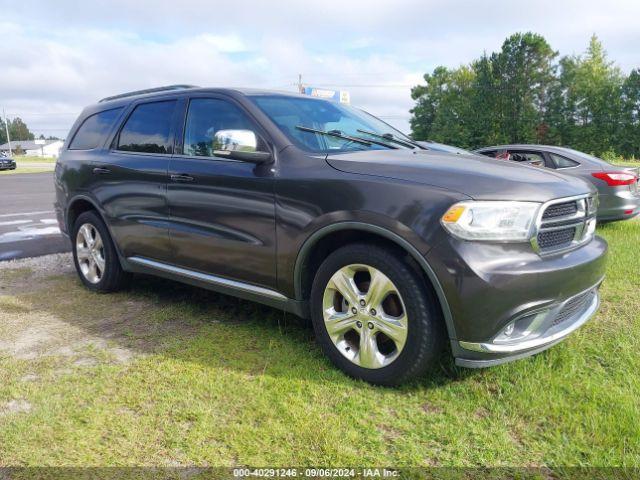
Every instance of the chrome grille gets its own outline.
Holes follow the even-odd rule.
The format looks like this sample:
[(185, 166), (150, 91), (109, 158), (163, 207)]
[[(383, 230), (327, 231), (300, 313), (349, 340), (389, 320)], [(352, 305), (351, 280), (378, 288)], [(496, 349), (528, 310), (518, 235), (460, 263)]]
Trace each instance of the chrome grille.
[(593, 290), (581, 294), (569, 300), (560, 310), (553, 321), (551, 326), (555, 326), (558, 325), (580, 313), (584, 312), (590, 304), (594, 294)]
[(588, 225), (595, 222), (597, 200), (595, 196), (589, 196), (585, 196), (554, 200), (544, 205), (537, 222), (537, 231), (532, 243), (535, 250), (541, 254), (554, 253), (568, 250), (577, 246), (588, 240), (590, 236)]
[(570, 201), (572, 202), (561, 203), (549, 206), (544, 212), (542, 218), (544, 220), (560, 217), (567, 216), (571, 216), (576, 214), (578, 210), (577, 201)]
[(566, 246), (570, 245), (575, 237), (576, 227), (571, 227), (561, 230), (541, 231), (538, 235), (538, 244), (541, 249)]

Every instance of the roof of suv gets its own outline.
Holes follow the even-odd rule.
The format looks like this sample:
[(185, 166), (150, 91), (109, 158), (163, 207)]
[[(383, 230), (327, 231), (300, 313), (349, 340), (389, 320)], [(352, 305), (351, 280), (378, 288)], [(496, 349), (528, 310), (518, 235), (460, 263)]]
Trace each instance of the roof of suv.
[[(142, 98), (148, 98), (159, 97), (184, 92), (182, 91), (197, 92), (222, 93), (232, 93), (244, 95), (277, 95), (297, 97), (302, 95), (295, 92), (287, 92), (283, 91), (243, 88), (207, 87), (201, 87), (190, 85), (169, 85), (171, 86), (160, 87), (124, 93), (103, 98), (97, 103), (110, 105), (127, 103)], [(308, 96), (304, 95), (305, 98), (316, 98)]]

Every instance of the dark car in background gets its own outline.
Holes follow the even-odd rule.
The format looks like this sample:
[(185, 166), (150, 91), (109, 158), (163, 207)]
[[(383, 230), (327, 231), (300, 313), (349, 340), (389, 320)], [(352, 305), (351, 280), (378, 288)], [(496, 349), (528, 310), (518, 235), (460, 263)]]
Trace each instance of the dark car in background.
[(12, 158), (6, 157), (0, 157), (0, 170), (15, 170), (16, 168), (16, 162)]
[(542, 166), (556, 170), (564, 174), (581, 178), (590, 182), (598, 189), (599, 197), (598, 221), (612, 221), (630, 219), (640, 214), (640, 190), (639, 186), (640, 178), (638, 168), (628, 168), (616, 166), (594, 156), (568, 148), (542, 145), (532, 145), (514, 144), (487, 147), (476, 150), (480, 154), (505, 160), (511, 160), (537, 166)]
[(124, 287), (134, 273), (154, 274), (270, 305), (311, 319), (319, 344), (327, 356), (347, 374), (376, 384), (393, 385), (418, 377), (436, 364), (443, 348), (449, 345), (457, 364), (469, 367), (490, 366), (537, 353), (557, 343), (586, 322), (596, 311), (605, 268), (607, 242), (595, 235), (596, 190), (581, 179), (470, 154), (463, 162), (459, 155), (427, 149), (381, 121), (354, 108), (321, 99), (289, 93), (177, 86), (113, 96), (85, 109), (75, 123), (55, 167), (56, 209), (60, 229), (71, 238), (75, 267), (84, 286), (99, 293)]

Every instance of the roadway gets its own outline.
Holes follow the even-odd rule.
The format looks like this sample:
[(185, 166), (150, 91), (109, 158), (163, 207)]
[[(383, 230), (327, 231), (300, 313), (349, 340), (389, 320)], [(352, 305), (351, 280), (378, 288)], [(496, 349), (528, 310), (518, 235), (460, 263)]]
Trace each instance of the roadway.
[(70, 251), (70, 243), (61, 235), (53, 208), (54, 196), (53, 172), (41, 173), (16, 174), (0, 176), (0, 261), (19, 258), (23, 258)]

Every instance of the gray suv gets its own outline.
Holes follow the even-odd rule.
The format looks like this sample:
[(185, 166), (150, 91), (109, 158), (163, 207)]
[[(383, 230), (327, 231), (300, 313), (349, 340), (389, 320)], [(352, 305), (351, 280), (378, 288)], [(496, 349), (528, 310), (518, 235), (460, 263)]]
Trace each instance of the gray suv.
[(103, 293), (124, 287), (136, 272), (157, 275), (270, 305), (311, 319), (320, 346), (330, 360), (347, 374), (376, 384), (393, 385), (419, 377), (437, 362), (441, 352), (448, 344), (457, 364), (468, 367), (490, 366), (539, 352), (558, 342), (587, 321), (598, 308), (598, 290), (604, 275), (607, 244), (595, 234), (597, 195), (592, 184), (546, 170), (472, 155), (460, 162), (460, 156), (423, 147), (375, 117), (356, 109), (316, 98), (278, 92), (176, 86), (112, 96), (86, 108), (74, 124), (55, 168), (56, 210), (61, 230), (70, 236), (76, 270), (86, 288)]

